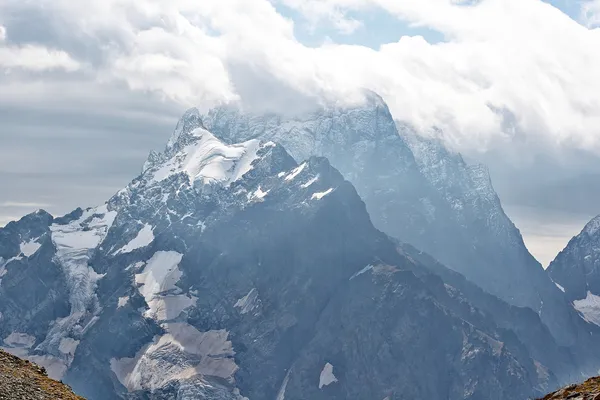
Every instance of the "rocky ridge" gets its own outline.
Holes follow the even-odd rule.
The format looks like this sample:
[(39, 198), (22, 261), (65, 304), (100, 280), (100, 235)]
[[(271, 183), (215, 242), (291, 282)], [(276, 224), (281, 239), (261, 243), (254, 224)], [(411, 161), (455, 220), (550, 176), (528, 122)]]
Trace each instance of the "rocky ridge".
[(84, 400), (82, 397), (75, 395), (67, 385), (48, 378), (44, 368), (0, 350), (0, 399), (5, 400), (53, 400), (57, 399), (68, 400)]
[(542, 400), (568, 400), (566, 399), (575, 400), (600, 400), (600, 377), (594, 377), (596, 378), (591, 378), (581, 384), (573, 384), (568, 386), (553, 393), (546, 395)]

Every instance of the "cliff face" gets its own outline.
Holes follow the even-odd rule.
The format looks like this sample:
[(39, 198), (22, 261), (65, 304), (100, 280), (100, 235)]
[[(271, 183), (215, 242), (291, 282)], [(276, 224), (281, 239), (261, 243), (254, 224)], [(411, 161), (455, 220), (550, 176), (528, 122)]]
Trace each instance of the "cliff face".
[(56, 399), (71, 400), (83, 400), (83, 398), (74, 394), (70, 388), (62, 383), (48, 378), (45, 369), (27, 361), (0, 350), (0, 399), (5, 400), (27, 400), (31, 399), (40, 400), (52, 400)]
[(600, 400), (600, 377), (596, 377), (590, 379), (579, 385), (573, 384), (553, 393), (547, 395), (541, 400), (561, 400), (565, 399), (576, 400)]

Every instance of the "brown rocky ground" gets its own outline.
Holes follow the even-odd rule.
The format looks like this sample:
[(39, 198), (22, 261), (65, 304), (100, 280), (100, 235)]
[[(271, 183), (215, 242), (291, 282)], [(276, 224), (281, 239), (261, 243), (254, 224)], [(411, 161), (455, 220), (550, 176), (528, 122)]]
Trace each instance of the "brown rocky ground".
[(25, 360), (19, 358), (0, 350), (0, 400), (54, 400), (59, 399), (64, 400), (84, 400), (82, 397), (75, 395), (67, 385), (48, 378), (46, 374), (45, 369)]
[(600, 377), (595, 377), (588, 380), (581, 384), (577, 385), (574, 384), (566, 387), (558, 391), (547, 395), (541, 400), (561, 400), (565, 399), (574, 400), (600, 400)]

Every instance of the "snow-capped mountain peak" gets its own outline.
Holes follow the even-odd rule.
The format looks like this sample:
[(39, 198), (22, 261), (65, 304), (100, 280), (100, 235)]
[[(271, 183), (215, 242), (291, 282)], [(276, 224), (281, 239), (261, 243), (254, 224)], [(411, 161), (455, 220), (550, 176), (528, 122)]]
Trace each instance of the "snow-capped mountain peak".
[(179, 140), (175, 143), (180, 148), (174, 153), (169, 151), (175, 147), (168, 148), (162, 156), (158, 158), (144, 171), (144, 175), (149, 176), (154, 182), (159, 182), (175, 174), (183, 173), (187, 175), (191, 183), (209, 184), (224, 183), (230, 183), (239, 179), (252, 168), (252, 164), (257, 158), (258, 150), (267, 146), (273, 146), (273, 143), (262, 143), (255, 139), (243, 143), (230, 145), (225, 144), (201, 126), (185, 133), (185, 136), (178, 136)]
[(172, 149), (178, 144), (184, 145), (186, 141), (189, 137), (191, 132), (198, 128), (203, 127), (201, 115), (197, 108), (189, 108), (183, 115), (178, 122), (175, 130), (170, 138), (167, 143), (167, 150)]

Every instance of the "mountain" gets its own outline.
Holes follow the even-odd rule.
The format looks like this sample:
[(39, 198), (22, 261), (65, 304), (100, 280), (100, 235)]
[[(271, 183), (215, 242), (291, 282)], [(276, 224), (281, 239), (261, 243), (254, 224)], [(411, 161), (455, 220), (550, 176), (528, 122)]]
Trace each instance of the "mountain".
[(419, 137), (410, 126), (395, 122), (385, 102), (374, 93), (367, 93), (365, 103), (356, 106), (326, 107), (310, 113), (297, 116), (247, 114), (231, 106), (214, 109), (202, 117), (203, 122), (216, 136), (229, 143), (254, 139), (271, 140), (283, 145), (297, 161), (312, 155), (325, 156), (355, 186), (377, 228), (432, 255), (443, 264), (460, 273), (490, 293), (516, 306), (528, 307), (539, 313), (559, 343), (568, 346), (576, 345), (582, 335), (590, 335), (587, 327), (576, 321), (579, 317), (526, 248), (520, 233), (504, 212), (484, 166), (468, 166), (460, 156), (449, 151), (439, 142)]
[(586, 320), (600, 326), (600, 215), (590, 221), (578, 235), (571, 239), (565, 249), (559, 253), (548, 269), (548, 273), (556, 284), (569, 300), (573, 302), (574, 307), (581, 313)]
[[(280, 144), (255, 138), (226, 144), (206, 129), (197, 110), (190, 110), (180, 121), (164, 152), (150, 154), (141, 174), (105, 204), (56, 218), (41, 210), (0, 228), (0, 322), (0, 339), (7, 350), (44, 366), (51, 377), (63, 380), (89, 399), (373, 399), (429, 398), (434, 399), (508, 399), (538, 395), (557, 385), (555, 354), (561, 351), (536, 313), (524, 309), (525, 316), (519, 321), (511, 316), (522, 312), (486, 293), (426, 255), (387, 236), (375, 228), (357, 191), (324, 157), (310, 157), (298, 164)], [(548, 346), (545, 355), (513, 331), (510, 326), (540, 332), (540, 342)], [(506, 311), (502, 327), (494, 317), (496, 310)]]
[(50, 400), (54, 399), (75, 400), (83, 400), (83, 398), (75, 395), (69, 387), (59, 382), (54, 381), (48, 378), (44, 369), (31, 363), (0, 350), (0, 399), (7, 400)]

